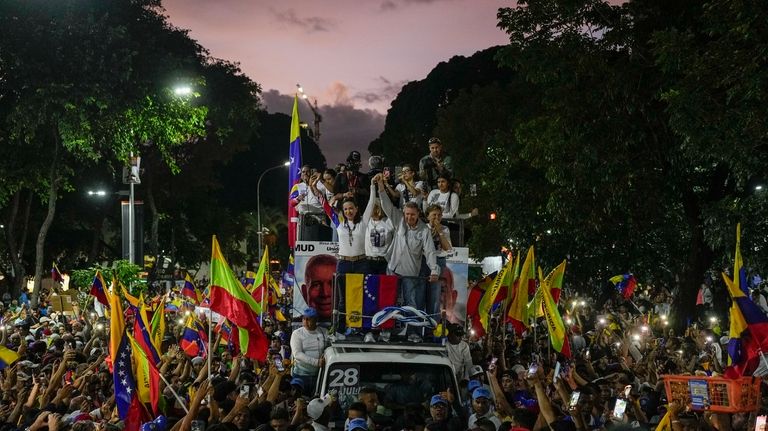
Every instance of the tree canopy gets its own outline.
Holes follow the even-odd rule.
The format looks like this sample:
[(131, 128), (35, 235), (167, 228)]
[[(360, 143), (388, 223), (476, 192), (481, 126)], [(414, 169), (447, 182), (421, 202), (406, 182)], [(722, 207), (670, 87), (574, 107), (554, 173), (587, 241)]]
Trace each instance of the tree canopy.
[[(499, 27), (511, 37), (509, 45), (493, 51), (493, 60), (484, 51), (472, 57), (485, 63), (486, 76), (455, 90), (440, 106), (412, 105), (415, 119), (435, 118), (434, 122), (414, 121), (422, 132), (440, 137), (457, 162), (457, 173), (464, 185), (466, 208), (478, 206), (485, 215), (472, 229), (471, 253), (480, 256), (498, 253), (499, 245), (517, 249), (535, 243), (542, 266), (552, 267), (563, 258), (569, 259), (568, 282), (584, 292), (603, 285), (609, 276), (632, 271), (640, 281), (680, 288), (677, 306), (681, 316), (690, 316), (697, 287), (709, 276), (719, 288), (719, 271), (732, 265), (736, 223), (742, 221), (744, 257), (753, 269), (768, 265), (765, 247), (766, 198), (761, 188), (765, 179), (766, 138), (764, 117), (766, 90), (766, 10), (757, 2), (699, 1), (669, 2), (637, 0), (618, 5), (598, 0), (529, 0), (498, 11)], [(398, 106), (412, 100), (414, 89), (441, 86), (436, 70), (449, 77), (447, 69), (458, 64), (440, 64), (425, 80), (405, 87), (390, 109), (384, 133), (371, 147), (387, 141), (386, 152), (413, 156), (409, 139), (386, 140), (397, 134)], [(467, 184), (477, 184), (478, 196), (467, 196)], [(487, 220), (490, 212), (498, 213), (497, 220)]]

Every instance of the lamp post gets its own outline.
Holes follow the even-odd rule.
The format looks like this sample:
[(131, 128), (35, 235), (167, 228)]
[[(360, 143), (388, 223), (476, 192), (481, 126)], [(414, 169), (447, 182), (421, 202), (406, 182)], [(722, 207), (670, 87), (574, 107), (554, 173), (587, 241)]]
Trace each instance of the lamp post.
[(287, 161), (281, 164), (271, 167), (265, 170), (260, 176), (257, 183), (257, 217), (258, 239), (258, 258), (259, 262), (261, 261), (263, 246), (263, 229), (261, 224), (260, 211), (260, 188), (261, 182), (266, 173), (279, 168), (284, 167), (289, 167), (291, 162)]

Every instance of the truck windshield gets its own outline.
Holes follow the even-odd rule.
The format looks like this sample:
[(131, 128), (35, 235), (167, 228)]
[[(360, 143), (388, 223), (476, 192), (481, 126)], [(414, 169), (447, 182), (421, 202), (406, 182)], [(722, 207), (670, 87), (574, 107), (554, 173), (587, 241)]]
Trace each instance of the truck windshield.
[(372, 362), (374, 363), (336, 363), (330, 366), (325, 381), (325, 392), (336, 390), (340, 404), (346, 409), (350, 404), (358, 400), (360, 389), (367, 387), (375, 388), (379, 395), (380, 403), (395, 408), (402, 407), (412, 404), (421, 404), (429, 400), (431, 396), (448, 389), (455, 391), (453, 380), (453, 373), (449, 366), (442, 365)]

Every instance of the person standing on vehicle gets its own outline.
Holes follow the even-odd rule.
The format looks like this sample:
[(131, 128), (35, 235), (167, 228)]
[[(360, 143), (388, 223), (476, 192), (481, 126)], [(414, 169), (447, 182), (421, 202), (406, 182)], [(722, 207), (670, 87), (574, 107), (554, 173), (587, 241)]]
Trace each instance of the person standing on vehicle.
[(303, 313), (302, 327), (292, 333), (290, 344), (294, 362), (292, 372), (293, 377), (301, 379), (304, 384), (303, 386), (304, 394), (309, 395), (314, 394), (317, 377), (320, 370), (324, 365), (324, 359), (323, 355), (328, 337), (327, 330), (317, 325), (317, 311), (311, 307), (306, 309)]
[[(436, 261), (435, 249), (430, 230), (419, 218), (420, 208), (413, 202), (406, 203), (402, 213), (396, 209), (380, 182), (379, 189), (379, 194), (383, 211), (392, 222), (395, 230), (392, 245), (388, 252), (388, 262), (387, 273), (399, 275), (405, 305), (424, 311), (426, 307), (426, 284), (424, 279), (420, 277), (422, 257), (426, 259), (426, 264), (430, 271), (429, 282), (437, 282), (440, 271)], [(410, 341), (420, 341), (421, 337), (413, 330), (409, 336)]]

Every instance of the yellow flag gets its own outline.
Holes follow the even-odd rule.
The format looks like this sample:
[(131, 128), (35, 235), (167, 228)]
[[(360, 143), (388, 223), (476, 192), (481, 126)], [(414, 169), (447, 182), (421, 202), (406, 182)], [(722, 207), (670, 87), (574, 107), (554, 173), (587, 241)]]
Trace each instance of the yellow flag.
[(514, 297), (511, 301), (507, 315), (508, 318), (520, 322), (527, 327), (529, 326), (527, 307), (529, 300), (529, 296), (528, 292), (530, 283), (535, 282), (535, 266), (534, 247), (530, 246), (527, 253), (526, 258), (523, 264)]
[(363, 321), (362, 317), (363, 307), (363, 290), (364, 274), (346, 274), (345, 279), (345, 286), (346, 324), (348, 328), (361, 328)]

